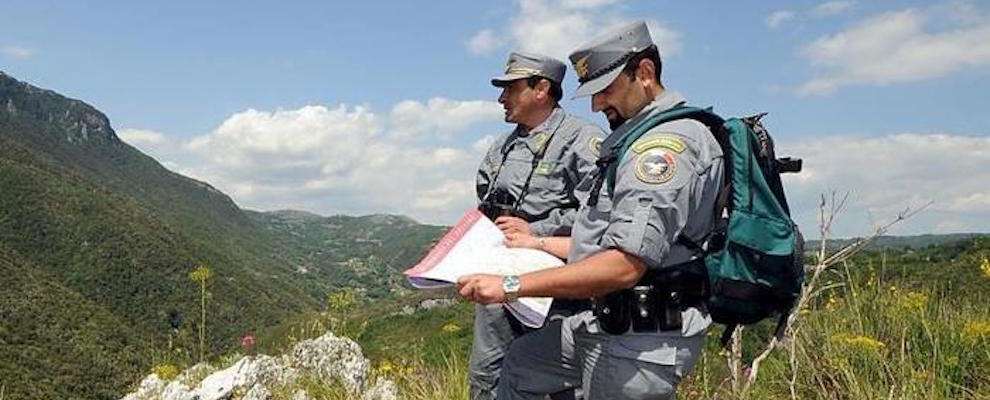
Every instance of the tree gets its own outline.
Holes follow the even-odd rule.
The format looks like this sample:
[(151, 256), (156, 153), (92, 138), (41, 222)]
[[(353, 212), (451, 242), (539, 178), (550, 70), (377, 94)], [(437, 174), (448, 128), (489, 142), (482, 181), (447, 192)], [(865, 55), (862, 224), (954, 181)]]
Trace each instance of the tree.
[(204, 263), (201, 262), (195, 269), (188, 274), (189, 279), (200, 284), (201, 292), (201, 320), (199, 332), (199, 355), (200, 353), (199, 361), (203, 362), (205, 358), (205, 335), (206, 313), (206, 287), (207, 281), (214, 276), (214, 271)]

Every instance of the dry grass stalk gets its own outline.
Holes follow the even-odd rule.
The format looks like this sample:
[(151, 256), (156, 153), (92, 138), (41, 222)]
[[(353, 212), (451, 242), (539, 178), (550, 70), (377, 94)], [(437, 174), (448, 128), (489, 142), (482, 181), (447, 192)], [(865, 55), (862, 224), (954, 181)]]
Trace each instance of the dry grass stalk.
[(817, 264), (811, 267), (811, 278), (804, 282), (800, 296), (787, 318), (787, 326), (783, 341), (778, 341), (776, 337), (772, 337), (766, 348), (752, 361), (745, 380), (740, 389), (742, 357), (741, 345), (742, 339), (742, 327), (737, 328), (732, 337), (732, 350), (728, 355), (733, 392), (745, 399), (750, 389), (757, 378), (760, 364), (782, 343), (786, 343), (788, 348), (791, 377), (788, 383), (792, 400), (797, 398), (796, 386), (798, 371), (798, 364), (796, 357), (797, 336), (799, 328), (797, 324), (800, 311), (806, 308), (811, 300), (827, 289), (837, 285), (833, 285), (823, 288), (818, 288), (819, 278), (823, 272), (838, 263), (842, 262), (863, 249), (878, 237), (886, 234), (891, 227), (912, 217), (932, 204), (932, 201), (916, 209), (906, 208), (889, 222), (876, 228), (872, 234), (842, 248), (830, 255), (827, 252), (827, 241), (835, 218), (844, 208), (848, 200), (848, 192), (839, 200), (834, 192), (828, 200), (823, 193), (819, 204), (820, 218), (820, 242), (818, 251)]

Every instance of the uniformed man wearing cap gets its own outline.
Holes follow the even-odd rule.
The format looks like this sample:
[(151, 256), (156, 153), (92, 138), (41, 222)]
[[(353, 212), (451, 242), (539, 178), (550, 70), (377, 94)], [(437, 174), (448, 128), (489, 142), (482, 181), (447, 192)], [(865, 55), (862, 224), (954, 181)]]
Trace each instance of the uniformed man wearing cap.
[[(590, 191), (590, 201), (579, 210), (570, 241), (558, 237), (546, 240), (543, 247), (556, 254), (566, 254), (570, 263), (562, 267), (513, 277), (474, 275), (462, 278), (458, 284), (461, 296), (483, 304), (505, 302), (502, 280), (519, 282), (511, 296), (552, 296), (556, 298), (594, 298), (595, 309), (563, 319), (562, 324), (532, 332), (515, 341), (506, 357), (498, 399), (541, 399), (546, 394), (581, 386), (587, 399), (674, 399), (678, 383), (694, 366), (710, 321), (698, 303), (674, 296), (658, 301), (674, 291), (659, 279), (683, 265), (697, 264), (698, 255), (677, 237), (682, 236), (702, 244), (714, 225), (713, 210), (723, 172), (721, 151), (711, 132), (702, 123), (687, 119), (656, 125), (630, 146), (615, 169), (613, 191), (600, 185), (600, 175), (583, 180), (581, 188)], [(686, 102), (682, 95), (666, 90), (660, 81), (661, 67), (659, 53), (644, 22), (637, 22), (600, 35), (573, 52), (570, 57), (581, 83), (575, 96), (591, 96), (592, 110), (604, 112), (613, 130), (601, 147), (603, 155), (617, 147), (622, 136), (640, 121)], [(685, 287), (702, 282), (684, 278)]]
[[(562, 94), (561, 84), (567, 68), (563, 62), (543, 55), (515, 52), (509, 56), (504, 75), (493, 78), (491, 84), (502, 89), (498, 101), (503, 105), (506, 122), (516, 124), (515, 129), (496, 140), (484, 158), (478, 171), (476, 188), (481, 208), (511, 239), (523, 235), (539, 243), (543, 236), (569, 235), (579, 203), (587, 200), (587, 191), (576, 190), (578, 183), (593, 171), (604, 132), (593, 123), (567, 114), (558, 104)], [(476, 306), (473, 346), (469, 364), (470, 395), (474, 399), (492, 399), (499, 378), (502, 361), (511, 342), (528, 330), (498, 304)], [(588, 305), (566, 301), (554, 304), (553, 314), (572, 314), (575, 309), (588, 309)]]

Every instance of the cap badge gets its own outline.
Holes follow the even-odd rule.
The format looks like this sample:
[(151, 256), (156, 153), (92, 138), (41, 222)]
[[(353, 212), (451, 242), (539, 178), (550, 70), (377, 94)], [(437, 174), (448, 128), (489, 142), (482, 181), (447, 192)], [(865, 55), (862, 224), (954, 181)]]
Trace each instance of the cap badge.
[(588, 74), (589, 70), (588, 63), (588, 59), (590, 55), (586, 55), (575, 62), (575, 69), (580, 78), (584, 78)]

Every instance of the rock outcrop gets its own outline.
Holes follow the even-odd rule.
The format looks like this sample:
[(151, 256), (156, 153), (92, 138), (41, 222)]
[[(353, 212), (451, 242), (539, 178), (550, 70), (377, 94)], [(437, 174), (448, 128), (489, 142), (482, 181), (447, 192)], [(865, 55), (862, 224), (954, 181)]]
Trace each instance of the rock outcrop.
[[(328, 333), (318, 338), (302, 341), (294, 346), (290, 353), (277, 357), (263, 355), (243, 357), (231, 366), (220, 371), (203, 364), (192, 367), (170, 381), (163, 380), (156, 374), (149, 375), (140, 382), (136, 391), (125, 396), (122, 400), (263, 400), (272, 398), (272, 391), (281, 388), (289, 388), (293, 390), (293, 398), (310, 398), (303, 390), (293, 389), (295, 383), (303, 377), (310, 377), (331, 385), (341, 385), (349, 392), (367, 400), (393, 400), (398, 398), (397, 387), (390, 380), (379, 377), (374, 383), (369, 382), (370, 363), (362, 354), (360, 346), (351, 340)], [(195, 377), (206, 376), (197, 382)]]

